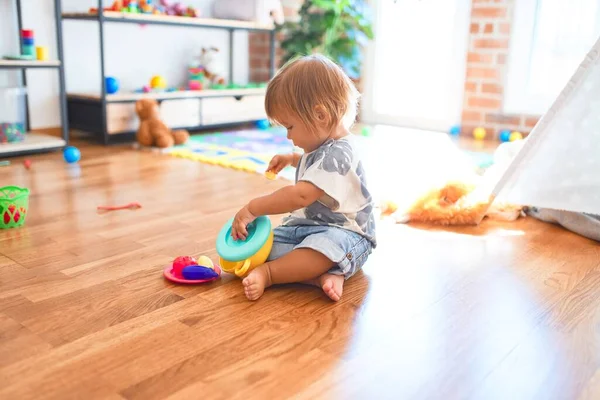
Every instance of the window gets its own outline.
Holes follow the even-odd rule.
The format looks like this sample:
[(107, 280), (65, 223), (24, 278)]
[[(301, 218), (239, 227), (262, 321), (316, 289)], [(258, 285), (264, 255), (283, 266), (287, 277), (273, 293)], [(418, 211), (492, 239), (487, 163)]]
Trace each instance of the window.
[(506, 95), (504, 105), (504, 112), (512, 114), (531, 114), (540, 115), (546, 112), (600, 35), (600, 0), (516, 0), (515, 5), (506, 82)]

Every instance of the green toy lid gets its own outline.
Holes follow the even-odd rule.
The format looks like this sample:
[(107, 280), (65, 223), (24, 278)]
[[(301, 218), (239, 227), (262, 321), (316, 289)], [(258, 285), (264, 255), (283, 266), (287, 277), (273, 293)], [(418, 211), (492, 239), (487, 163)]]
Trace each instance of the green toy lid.
[(219, 256), (225, 260), (233, 262), (244, 260), (251, 257), (261, 249), (270, 236), (271, 230), (271, 220), (266, 216), (261, 216), (247, 226), (248, 235), (246, 240), (234, 240), (231, 234), (231, 229), (233, 218), (228, 221), (219, 232), (216, 243), (216, 248)]

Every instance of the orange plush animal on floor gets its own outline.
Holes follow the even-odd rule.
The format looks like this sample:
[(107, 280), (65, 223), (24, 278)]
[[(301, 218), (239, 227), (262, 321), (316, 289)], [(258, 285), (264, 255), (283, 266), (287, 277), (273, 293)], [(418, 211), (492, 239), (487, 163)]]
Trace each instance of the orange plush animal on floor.
[(138, 143), (142, 146), (151, 147), (155, 146), (161, 148), (171, 147), (175, 144), (184, 144), (189, 138), (189, 133), (185, 130), (172, 130), (160, 119), (157, 101), (152, 99), (141, 99), (136, 102), (136, 111), (140, 120), (140, 124), (136, 136)]
[(449, 182), (443, 187), (431, 190), (416, 200), (406, 211), (399, 213), (395, 203), (388, 201), (381, 206), (382, 216), (394, 215), (398, 222), (411, 222), (430, 223), (440, 225), (478, 225), (484, 217), (510, 221), (515, 220), (521, 215), (522, 207), (508, 204), (495, 203), (490, 199), (477, 193), (475, 185), (458, 182)]

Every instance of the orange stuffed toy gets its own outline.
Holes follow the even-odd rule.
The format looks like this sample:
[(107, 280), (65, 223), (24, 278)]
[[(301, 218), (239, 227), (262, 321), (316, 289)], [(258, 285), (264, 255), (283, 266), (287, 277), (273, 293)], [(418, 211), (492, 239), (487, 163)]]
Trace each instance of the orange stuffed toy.
[(140, 120), (140, 124), (136, 136), (138, 143), (142, 146), (151, 147), (155, 146), (161, 148), (171, 147), (175, 144), (184, 144), (189, 138), (189, 133), (185, 130), (171, 130), (159, 117), (158, 101), (151, 99), (141, 99), (136, 102), (136, 111)]
[(397, 204), (390, 201), (384, 202), (381, 206), (382, 217), (392, 215), (396, 217), (397, 222), (405, 222), (428, 223), (439, 225), (477, 225), (486, 217), (492, 219), (507, 221), (515, 221), (522, 213), (522, 207), (517, 205), (495, 202), (490, 198), (476, 191), (476, 185), (462, 182), (449, 182), (441, 188), (433, 189), (421, 196), (406, 210), (399, 214)]

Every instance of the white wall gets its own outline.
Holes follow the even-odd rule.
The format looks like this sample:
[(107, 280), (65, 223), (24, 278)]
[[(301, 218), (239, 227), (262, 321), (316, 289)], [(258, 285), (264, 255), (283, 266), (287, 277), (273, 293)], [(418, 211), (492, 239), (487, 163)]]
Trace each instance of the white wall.
[[(161, 74), (170, 86), (184, 85), (186, 78), (186, 68), (203, 46), (215, 46), (221, 49), (225, 67), (228, 61), (228, 32), (220, 30), (149, 25), (117, 24), (105, 24), (104, 46), (105, 50), (105, 74), (119, 79), (122, 91), (132, 90), (146, 85), (154, 74)], [(63, 24), (63, 42), (67, 88), (68, 92), (100, 93), (100, 77), (99, 36), (98, 24), (94, 22), (65, 20)], [(58, 100), (58, 73), (52, 70), (29, 70), (27, 74), (30, 105), (31, 128), (54, 127), (60, 124)], [(56, 57), (56, 47), (53, 0), (39, 1), (23, 1), (24, 29), (34, 29), (36, 45), (48, 45), (51, 59)], [(0, 1), (0, 55), (18, 52), (18, 33), (10, 2)], [(234, 39), (234, 81), (240, 83), (246, 83), (248, 79), (248, 41), (246, 32), (236, 32)], [(63, 12), (85, 11), (97, 2), (76, 0), (63, 0)], [(184, 4), (196, 6), (204, 16), (209, 16), (213, 0), (184, 0)], [(0, 71), (0, 86), (11, 86), (19, 83), (17, 72)], [(104, 1), (106, 7), (113, 1)]]

